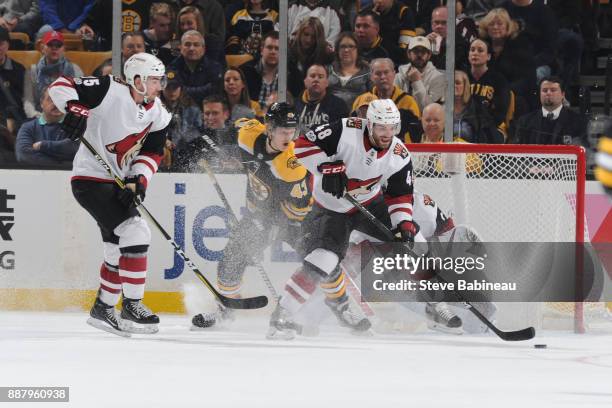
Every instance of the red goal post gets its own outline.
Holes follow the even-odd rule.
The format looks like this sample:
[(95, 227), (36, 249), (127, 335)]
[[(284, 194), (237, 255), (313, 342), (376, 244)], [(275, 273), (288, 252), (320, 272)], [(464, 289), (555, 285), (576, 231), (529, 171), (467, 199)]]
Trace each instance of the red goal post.
[[(485, 242), (585, 242), (588, 238), (585, 222), (586, 157), (584, 148), (571, 145), (498, 145), (458, 143), (442, 143), (438, 144), (406, 144), (412, 156), (415, 179), (415, 189), (432, 196), (445, 211), (450, 211), (459, 223), (464, 223), (475, 228)], [(583, 302), (574, 302), (572, 311), (566, 304), (560, 308), (569, 321), (572, 317), (574, 330), (578, 333), (583, 333), (585, 329)], [(540, 309), (538, 318), (543, 319), (544, 313)]]

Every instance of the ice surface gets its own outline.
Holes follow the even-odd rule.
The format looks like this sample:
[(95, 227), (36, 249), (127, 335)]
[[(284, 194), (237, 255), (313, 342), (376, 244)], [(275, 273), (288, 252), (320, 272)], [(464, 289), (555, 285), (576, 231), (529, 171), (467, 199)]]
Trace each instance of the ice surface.
[[(612, 407), (612, 336), (545, 333), (528, 342), (506, 343), (491, 335), (456, 336), (430, 333), (376, 335), (372, 337), (355, 337), (330, 323), (322, 327), (320, 336), (292, 341), (268, 341), (264, 337), (268, 321), (265, 316), (244, 317), (244, 311), (232, 326), (205, 332), (191, 332), (189, 316), (161, 316), (160, 332), (155, 335), (139, 335), (126, 339), (99, 331), (85, 324), (86, 313), (0, 312), (0, 386), (70, 386), (70, 403), (54, 403), (53, 407), (261, 407), (454, 407), (530, 407), (582, 407)], [(546, 343), (549, 348), (542, 350), (532, 348), (535, 343)], [(41, 405), (22, 403), (18, 407)]]

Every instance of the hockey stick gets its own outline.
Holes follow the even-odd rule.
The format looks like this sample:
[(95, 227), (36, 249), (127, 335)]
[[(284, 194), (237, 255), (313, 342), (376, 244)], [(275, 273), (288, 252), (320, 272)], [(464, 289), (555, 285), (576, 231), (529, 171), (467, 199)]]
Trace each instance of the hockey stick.
[[(230, 218), (231, 225), (237, 225), (238, 220), (227, 199), (214, 173), (210, 167), (206, 159), (202, 158), (198, 163), (202, 166), (209, 177)], [(256, 262), (252, 260), (252, 262), (259, 273), (275, 301), (278, 301), (279, 296), (272, 283), (268, 275), (260, 262)], [(220, 148), (208, 135), (202, 133), (201, 138), (216, 154), (222, 154), (227, 157), (227, 153)], [(237, 161), (242, 165), (245, 163)]]
[[(535, 329), (531, 327), (515, 331), (503, 331), (499, 329), (458, 292), (454, 290), (454, 294), (458, 299), (462, 303), (484, 324), (496, 334), (497, 336), (506, 341), (520, 341), (532, 339), (535, 335)], [(343, 196), (352, 204), (382, 232), (390, 241), (394, 241), (395, 237), (388, 227), (379, 220), (366, 208), (353, 197), (347, 193)], [(449, 283), (437, 272), (437, 276), (443, 283)]]
[[(268, 302), (267, 296), (259, 296), (251, 298), (236, 299), (227, 297), (218, 292), (178, 245), (141, 202), (137, 199), (136, 201), (137, 207), (140, 213), (145, 215), (156, 227), (175, 251), (191, 269), (204, 284), (215, 296), (221, 304), (228, 308), (237, 309), (255, 309), (265, 307)], [(124, 183), (112, 170), (106, 161), (100, 156), (92, 145), (83, 137), (80, 140), (87, 148), (95, 158), (104, 168), (108, 174), (121, 189), (127, 188)]]
[[(230, 218), (230, 222), (233, 226), (238, 224), (238, 220), (227, 199), (215, 175), (209, 165), (206, 159), (200, 159), (199, 163), (204, 169), (211, 181), (217, 193), (226, 209)], [(255, 266), (275, 301), (278, 301), (279, 296), (261, 263), (252, 260), (252, 262)]]

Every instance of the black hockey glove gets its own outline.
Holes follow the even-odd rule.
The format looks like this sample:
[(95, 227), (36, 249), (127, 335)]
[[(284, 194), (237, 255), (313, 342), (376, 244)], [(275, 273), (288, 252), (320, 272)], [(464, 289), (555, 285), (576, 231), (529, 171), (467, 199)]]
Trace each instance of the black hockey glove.
[(323, 191), (333, 195), (334, 196), (339, 199), (343, 197), (348, 185), (348, 178), (345, 172), (346, 166), (342, 160), (338, 160), (338, 161), (323, 163), (319, 165), (317, 169), (323, 175), (322, 182), (322, 187)]
[(145, 175), (138, 175), (125, 178), (124, 183), (125, 187), (119, 191), (118, 196), (119, 201), (126, 207), (138, 205), (144, 201), (147, 185), (147, 181)]
[(89, 109), (84, 105), (78, 101), (73, 100), (66, 103), (66, 114), (63, 120), (61, 127), (69, 139), (75, 141), (80, 139), (83, 135), (87, 126), (87, 119), (89, 115)]
[(403, 221), (398, 224), (396, 231), (396, 236), (398, 241), (402, 242), (406, 242), (413, 243), (416, 235), (417, 235), (420, 229), (418, 225), (412, 221)]

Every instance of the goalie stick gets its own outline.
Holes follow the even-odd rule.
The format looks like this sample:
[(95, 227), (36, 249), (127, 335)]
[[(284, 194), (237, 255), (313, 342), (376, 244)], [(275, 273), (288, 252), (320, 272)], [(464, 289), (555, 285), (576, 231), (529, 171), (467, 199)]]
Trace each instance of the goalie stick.
[[(227, 297), (218, 292), (203, 274), (199, 270), (179, 246), (159, 223), (137, 197), (136, 202), (137, 208), (141, 214), (144, 214), (155, 226), (174, 250), (192, 270), (200, 280), (213, 294), (222, 305), (228, 308), (235, 309), (255, 309), (265, 307), (268, 302), (268, 298), (264, 295), (251, 298), (236, 299)], [(124, 183), (112, 170), (106, 161), (100, 156), (92, 145), (82, 136), (81, 141), (104, 169), (107, 173), (121, 189), (126, 188)]]
[[(503, 331), (498, 328), (490, 321), (457, 291), (453, 291), (458, 300), (462, 303), (484, 324), (499, 337), (503, 340), (508, 341), (520, 341), (532, 339), (535, 335), (535, 329), (531, 327), (515, 331)], [(346, 193), (344, 197), (378, 228), (389, 240), (394, 241), (395, 239), (394, 235), (388, 227), (379, 220), (366, 208), (353, 197), (350, 194)], [(449, 283), (438, 273), (436, 275), (443, 283)]]
[[(204, 169), (211, 181), (229, 216), (231, 225), (237, 225), (238, 220), (227, 199), (214, 173), (210, 167), (206, 159), (202, 158), (199, 163)], [(260, 262), (256, 262), (252, 260), (252, 262), (259, 273), (270, 293), (276, 302), (277, 300), (278, 302), (279, 296), (272, 283), (268, 275)], [(225, 153), (208, 135), (204, 134), (201, 137), (214, 152), (225, 154)]]

